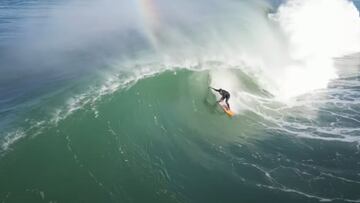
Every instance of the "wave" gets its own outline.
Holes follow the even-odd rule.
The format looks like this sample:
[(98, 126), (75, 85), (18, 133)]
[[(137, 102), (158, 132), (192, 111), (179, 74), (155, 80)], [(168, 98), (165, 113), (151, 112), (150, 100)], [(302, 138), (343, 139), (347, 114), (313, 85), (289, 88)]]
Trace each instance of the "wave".
[[(67, 106), (57, 111), (50, 119), (40, 122), (28, 120), (32, 127), (19, 129), (14, 138), (16, 144), (5, 143), (1, 146), (6, 150), (1, 163), (6, 165), (13, 157), (26, 157), (27, 161), (46, 160), (46, 164), (59, 168), (67, 164), (79, 169), (86, 180), (89, 180), (109, 196), (117, 200), (128, 197), (140, 202), (142, 197), (132, 194), (130, 185), (141, 186), (152, 194), (166, 187), (168, 192), (160, 195), (164, 198), (176, 197), (194, 200), (186, 180), (191, 176), (191, 184), (199, 184), (196, 168), (201, 168), (202, 173), (210, 173), (205, 179), (211, 182), (214, 173), (218, 176), (224, 175), (234, 181), (234, 186), (254, 189), (258, 192), (273, 191), (283, 199), (297, 198), (301, 200), (338, 201), (357, 202), (358, 196), (356, 192), (352, 194), (347, 188), (359, 185), (359, 179), (354, 173), (353, 165), (349, 164), (340, 169), (327, 166), (336, 158), (348, 163), (355, 163), (359, 149), (359, 116), (354, 112), (359, 111), (357, 99), (360, 95), (354, 90), (360, 83), (352, 78), (333, 81), (330, 89), (304, 96), (291, 105), (280, 103), (270, 94), (262, 89), (256, 79), (236, 68), (228, 68), (225, 77), (229, 75), (239, 81), (236, 87), (241, 87), (241, 108), (233, 118), (229, 118), (216, 103), (216, 96), (209, 88), (213, 75), (219, 74), (214, 68), (194, 71), (183, 69), (165, 70), (160, 73), (149, 73), (140, 78), (127, 76), (122, 77), (126, 74), (113, 75), (106, 84), (100, 82), (98, 87), (88, 89), (87, 93), (79, 95), (70, 100)], [(31, 164), (31, 172), (40, 182), (43, 164)], [(330, 194), (321, 187), (314, 187), (319, 184), (334, 185), (337, 193)], [(120, 194), (116, 189), (111, 189), (114, 183), (121, 185), (126, 192)], [(62, 198), (51, 194), (51, 186), (43, 192), (45, 197)], [(330, 159), (315, 154), (322, 151), (322, 147), (326, 147), (326, 154)], [(19, 161), (10, 167), (23, 168), (22, 164), (27, 162)], [(76, 179), (79, 174), (71, 170), (69, 176)], [(143, 179), (152, 184), (150, 188), (144, 185)], [(57, 186), (57, 175), (50, 179)], [(19, 174), (15, 173), (7, 176), (13, 178)], [(230, 101), (239, 102), (236, 98), (231, 97)], [(15, 191), (12, 195), (27, 193)], [(49, 156), (58, 158), (49, 161)], [(209, 200), (205, 194), (202, 200)], [(58, 173), (55, 169), (48, 173)], [(7, 169), (3, 174), (10, 174)], [(218, 193), (224, 192), (219, 188)], [(224, 74), (220, 68), (219, 73)], [(125, 180), (121, 177), (131, 178)]]
[[(89, 117), (84, 122), (90, 119), (107, 119), (113, 113), (103, 111), (102, 108), (126, 110), (126, 113), (119, 113), (114, 118), (121, 120), (129, 116), (133, 116), (131, 122), (149, 123), (154, 121), (154, 128), (164, 124), (165, 120), (159, 121), (159, 114), (164, 114), (162, 118), (174, 123), (187, 121), (191, 128), (207, 129), (199, 134), (208, 135), (208, 130), (212, 131), (218, 128), (226, 128), (231, 135), (243, 132), (250, 134), (258, 134), (257, 129), (310, 139), (356, 143), (360, 141), (356, 135), (360, 130), (358, 126), (360, 120), (357, 116), (358, 94), (354, 91), (359, 84), (351, 78), (342, 80), (338, 79), (332, 82), (333, 88), (321, 90), (299, 97), (290, 103), (279, 102), (273, 95), (263, 89), (254, 76), (246, 74), (236, 67), (224, 69), (213, 67), (207, 70), (200, 70), (192, 71), (184, 69), (169, 69), (164, 65), (161, 72), (149, 72), (146, 65), (143, 70), (135, 74), (121, 74), (110, 76), (106, 74), (107, 83), (100, 82), (97, 87), (93, 86), (86, 91), (67, 100), (67, 105), (55, 108), (47, 113), (47, 119), (45, 120), (40, 117), (34, 117), (38, 113), (30, 112), (29, 117), (21, 128), (7, 135), (2, 147), (5, 151), (14, 142), (27, 135), (35, 136), (53, 128), (57, 128), (60, 123), (67, 122), (75, 115), (85, 111)], [(231, 91), (230, 105), (236, 114), (235, 118), (229, 121), (215, 102), (220, 96), (210, 90), (209, 86), (224, 87)], [(118, 102), (104, 105), (104, 101), (110, 101), (117, 98)], [(215, 123), (213, 128), (206, 128), (208, 122)], [(140, 117), (147, 116), (146, 120), (138, 121), (136, 116)], [(323, 122), (323, 117), (337, 122)], [(214, 66), (214, 61), (205, 66), (208, 67)], [(225, 65), (218, 62), (215, 66), (219, 67)], [(59, 96), (52, 98), (58, 100)], [(242, 125), (240, 130), (238, 124)]]
[[(359, 159), (360, 137), (358, 55), (342, 56), (359, 51), (359, 12), (352, 2), (344, 0), (288, 0), (275, 9), (265, 1), (218, 1), (214, 0), (184, 1), (122, 1), (106, 0), (99, 2), (71, 2), (43, 12), (47, 18), (38, 21), (30, 19), (24, 28), (26, 36), (11, 44), (8, 60), (18, 58), (17, 64), (29, 64), (19, 69), (25, 72), (35, 70), (44, 73), (32, 79), (45, 87), (49, 84), (44, 78), (49, 77), (41, 68), (50, 69), (54, 78), (65, 83), (19, 105), (29, 110), (20, 113), (16, 122), (1, 134), (0, 167), (4, 173), (0, 185), (6, 200), (34, 193), (43, 200), (55, 201), (68, 200), (76, 190), (86, 201), (125, 202), (215, 202), (222, 196), (247, 201), (275, 198), (280, 201), (339, 201), (358, 202), (359, 196), (355, 190), (360, 181), (356, 164)], [(216, 103), (218, 95), (210, 90), (210, 86), (226, 89), (231, 93), (230, 104), (236, 116), (228, 118)], [(61, 69), (78, 69), (92, 69), (71, 76), (75, 82), (68, 82), (67, 74), (56, 74)], [(221, 184), (214, 193), (192, 189)], [(23, 182), (40, 183), (29, 189), (24, 187), (31, 184), (14, 184), (9, 189), (8, 182)], [(239, 194), (238, 190), (250, 192), (255, 199)], [(9, 109), (20, 107), (9, 99)], [(3, 118), (13, 112), (1, 111)], [(64, 177), (79, 183), (64, 182)], [(59, 193), (58, 185), (67, 186)], [(333, 188), (331, 193), (323, 188)], [(44, 168), (49, 175), (43, 176)], [(146, 192), (138, 196), (139, 190)]]
[[(39, 55), (39, 52), (56, 50), (61, 52), (83, 48), (85, 42), (87, 48), (91, 47), (94, 35), (117, 36), (117, 33), (130, 33), (132, 39), (119, 52), (112, 48), (108, 49), (116, 53), (109, 58), (107, 64), (109, 70), (101, 71), (100, 76), (101, 84), (81, 84), (91, 88), (68, 98), (65, 107), (56, 107), (48, 119), (55, 124), (87, 105), (91, 105), (96, 115), (100, 115), (96, 109), (97, 103), (106, 95), (115, 93), (145, 78), (170, 70), (175, 72), (180, 69), (196, 71), (209, 71), (208, 81), (199, 81), (204, 84), (229, 90), (231, 94), (230, 104), (236, 113), (251, 112), (275, 123), (280, 129), (284, 129), (283, 121), (275, 116), (281, 116), (283, 112), (278, 113), (272, 108), (285, 108), (289, 105), (297, 106), (293, 103), (299, 96), (321, 88), (326, 88), (331, 80), (337, 77), (333, 59), (360, 50), (359, 35), (360, 24), (359, 13), (352, 2), (343, 0), (318, 1), (312, 0), (301, 1), (293, 0), (283, 3), (274, 13), (269, 13), (270, 5), (260, 1), (250, 2), (220, 2), (213, 1), (207, 5), (184, 2), (179, 5), (193, 8), (186, 12), (187, 18), (182, 13), (172, 12), (170, 5), (164, 2), (152, 5), (152, 12), (157, 11), (150, 22), (131, 17), (124, 21), (113, 24), (112, 17), (120, 17), (114, 12), (110, 12), (98, 21), (107, 20), (108, 24), (93, 30), (82, 30), (79, 34), (77, 24), (84, 21), (89, 22), (95, 18), (89, 11), (97, 11), (119, 4), (110, 0), (103, 3), (93, 2), (86, 7), (67, 5), (65, 10), (60, 8), (47, 19), (45, 29), (40, 29), (38, 36), (30, 35), (30, 39), (41, 39), (43, 43), (38, 44), (26, 39), (26, 47), (36, 46), (35, 54)], [(85, 15), (66, 26), (63, 20), (80, 10)], [(52, 31), (64, 29), (64, 26), (70, 28), (68, 37), (60, 38)], [(219, 14), (228, 13), (221, 17), (212, 10), (215, 5)], [(82, 39), (73, 48), (73, 42), (77, 40), (80, 34)], [(129, 35), (119, 35), (119, 39), (128, 40)], [(129, 22), (137, 22), (135, 27), (129, 28)], [(326, 138), (334, 140), (342, 140), (342, 138)], [(32, 123), (44, 123), (41, 121), (32, 121)], [(195, 11), (202, 8), (200, 14)], [(349, 133), (354, 131), (358, 129), (350, 129)], [(119, 29), (108, 29), (113, 26)], [(116, 39), (111, 37), (111, 41)]]

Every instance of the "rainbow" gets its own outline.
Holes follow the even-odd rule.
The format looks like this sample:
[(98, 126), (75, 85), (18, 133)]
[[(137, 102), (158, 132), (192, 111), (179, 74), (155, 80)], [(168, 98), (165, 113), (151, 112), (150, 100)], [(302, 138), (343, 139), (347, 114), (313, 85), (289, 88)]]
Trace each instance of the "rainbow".
[(138, 6), (140, 14), (142, 17), (143, 22), (148, 26), (153, 27), (153, 28), (158, 26), (159, 22), (159, 18), (158, 14), (154, 0), (138, 0)]
[(156, 35), (157, 31), (159, 30), (160, 24), (158, 12), (156, 8), (156, 4), (154, 1), (156, 0), (137, 0), (137, 6), (140, 17), (141, 15), (142, 24), (143, 22), (143, 27), (148, 38), (153, 47), (156, 49), (158, 48), (158, 41)]

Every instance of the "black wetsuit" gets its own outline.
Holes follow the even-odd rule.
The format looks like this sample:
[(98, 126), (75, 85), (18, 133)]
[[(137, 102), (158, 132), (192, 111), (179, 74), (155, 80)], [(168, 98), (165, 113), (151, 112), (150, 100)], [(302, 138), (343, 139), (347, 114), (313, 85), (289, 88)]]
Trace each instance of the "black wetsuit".
[(211, 88), (214, 90), (218, 92), (219, 92), (222, 97), (221, 98), (218, 102), (220, 102), (224, 100), (225, 100), (225, 102), (227, 105), (228, 109), (230, 109), (230, 105), (229, 105), (228, 101), (230, 98), (230, 93), (225, 90), (221, 89), (217, 89)]

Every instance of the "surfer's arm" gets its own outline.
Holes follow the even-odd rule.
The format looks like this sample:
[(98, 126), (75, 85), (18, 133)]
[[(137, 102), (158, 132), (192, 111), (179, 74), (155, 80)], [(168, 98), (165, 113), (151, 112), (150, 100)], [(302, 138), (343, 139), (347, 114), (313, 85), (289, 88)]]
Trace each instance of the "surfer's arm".
[(219, 92), (220, 90), (221, 89), (216, 89), (211, 87), (213, 90)]

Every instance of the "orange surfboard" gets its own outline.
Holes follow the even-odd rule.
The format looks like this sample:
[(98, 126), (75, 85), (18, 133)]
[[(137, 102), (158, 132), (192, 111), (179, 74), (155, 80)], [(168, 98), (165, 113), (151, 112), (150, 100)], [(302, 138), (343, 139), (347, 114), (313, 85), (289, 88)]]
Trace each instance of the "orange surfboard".
[(234, 112), (230, 111), (232, 110), (226, 109), (228, 108), (224, 105), (220, 105), (226, 114), (230, 117), (234, 116)]

